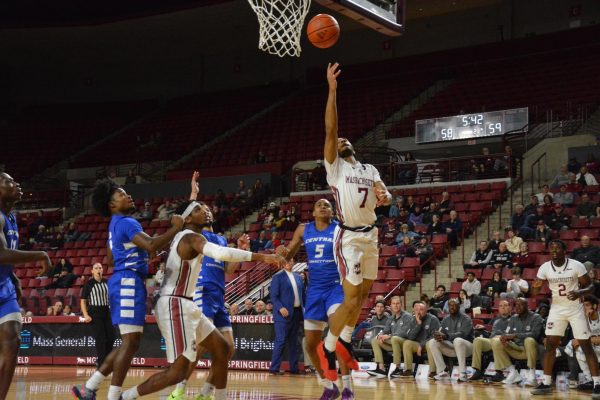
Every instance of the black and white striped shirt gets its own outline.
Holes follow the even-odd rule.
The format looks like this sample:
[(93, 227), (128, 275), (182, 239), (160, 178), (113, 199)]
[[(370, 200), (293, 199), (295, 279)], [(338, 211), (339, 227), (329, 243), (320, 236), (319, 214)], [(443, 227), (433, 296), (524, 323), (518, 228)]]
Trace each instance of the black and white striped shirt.
[(87, 300), (87, 305), (92, 307), (101, 306), (109, 307), (108, 291), (107, 282), (104, 278), (99, 282), (92, 278), (85, 284), (83, 290), (81, 298)]

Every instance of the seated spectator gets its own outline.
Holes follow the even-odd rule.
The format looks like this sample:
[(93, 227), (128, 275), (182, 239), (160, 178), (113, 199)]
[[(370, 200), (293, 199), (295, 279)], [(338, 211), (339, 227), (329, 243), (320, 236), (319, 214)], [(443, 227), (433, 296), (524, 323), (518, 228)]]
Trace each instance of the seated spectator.
[(277, 216), (273, 222), (274, 226), (277, 231), (282, 231), (287, 220), (287, 218), (284, 211), (280, 209)]
[(61, 301), (57, 301), (54, 305), (47, 308), (47, 311), (46, 316), (60, 316), (62, 313), (63, 308), (63, 304)]
[(406, 340), (403, 342), (402, 352), (404, 356), (404, 363), (405, 369), (400, 376), (409, 377), (413, 377), (413, 354), (417, 354), (420, 358), (427, 343), (440, 328), (440, 322), (438, 318), (428, 312), (428, 305), (423, 301), (418, 301), (413, 304), (413, 316), (410, 322)]
[(511, 253), (515, 254), (520, 252), (520, 246), (523, 242), (523, 239), (517, 236), (516, 235), (512, 228), (510, 226), (506, 228), (506, 233), (508, 237), (505, 242), (507, 248)]
[(409, 223), (411, 223), (413, 227), (417, 225), (423, 225), (423, 218), (424, 216), (421, 210), (421, 206), (417, 204), (416, 204), (414, 208), (414, 212), (410, 213), (409, 218)]
[(588, 193), (583, 193), (581, 196), (580, 202), (576, 208), (576, 215), (581, 219), (591, 218), (596, 216), (596, 204), (590, 201)]
[(164, 262), (160, 262), (159, 267), (159, 268), (154, 276), (153, 281), (154, 279), (155, 286), (161, 286), (164, 279), (164, 276), (166, 268), (166, 263)]
[(76, 316), (76, 314), (72, 312), (72, 308), (69, 304), (65, 305), (62, 314), (64, 316)]
[(232, 316), (239, 315), (239, 305), (235, 303), (234, 303), (230, 305), (229, 310), (229, 315)]
[(444, 306), (443, 310), (445, 314), (449, 313), (449, 305), (452, 301), (456, 301), (457, 300), (459, 304), (459, 308), (460, 312), (464, 314), (471, 311), (471, 300), (467, 294), (466, 290), (462, 289), (459, 292), (458, 298), (456, 299), (452, 299), (448, 300)]
[(416, 257), (416, 249), (414, 245), (413, 246), (412, 241), (410, 237), (405, 235), (403, 238), (403, 242), (401, 244), (398, 248), (398, 254), (402, 259), (405, 257)]
[(449, 220), (443, 223), (443, 226), (448, 236), (448, 240), (453, 249), (457, 247), (462, 231), (462, 223), (457, 214), (455, 210), (450, 211), (450, 216)]
[[(429, 242), (428, 238), (426, 236), (422, 236), (419, 240), (418, 244), (415, 247), (415, 255), (419, 257), (419, 259), (422, 264), (430, 258), (434, 253), (433, 246)], [(431, 266), (429, 263), (423, 264), (423, 271), (426, 272), (430, 271)]]
[(433, 202), (431, 202), (427, 208), (428, 209), (424, 209), (423, 224), (431, 224), (433, 220), (433, 216), (435, 215), (438, 217), (438, 221), (440, 221), (442, 217), (442, 213), (439, 212), (437, 203)]
[(539, 201), (537, 196), (533, 194), (530, 198), (531, 200), (529, 204), (525, 207), (524, 212), (526, 215), (535, 214), (538, 206), (540, 205), (540, 201)]
[(466, 293), (468, 298), (471, 299), (475, 295), (479, 295), (481, 291), (481, 282), (477, 279), (472, 271), (467, 272), (467, 278), (462, 284), (462, 288)]
[(499, 248), (500, 243), (504, 242), (501, 237), (499, 231), (494, 231), (493, 230), (492, 237), (488, 242), (488, 248), (493, 251), (497, 251)]
[(409, 231), (409, 227), (406, 223), (401, 226), (400, 232), (396, 237), (396, 241), (398, 244), (402, 244), (404, 240), (403, 240), (405, 236), (409, 238), (412, 241), (419, 237), (419, 236), (420, 235), (413, 231)]
[(543, 200), (544, 211), (544, 215), (548, 215), (554, 212), (554, 205), (552, 197), (550, 195), (546, 195)]
[(506, 292), (507, 288), (507, 282), (503, 279), (501, 271), (497, 270), (498, 271), (494, 271), (492, 280), (485, 285), (482, 290), (482, 294), (484, 294), (493, 299), (499, 297), (501, 293)]
[(45, 242), (46, 228), (44, 225), (39, 225), (37, 231), (38, 232), (34, 235), (34, 239), (36, 243), (43, 243)]
[(69, 273), (72, 273), (73, 269), (73, 265), (69, 262), (69, 260), (65, 258), (61, 258), (54, 267), (49, 276), (57, 278), (61, 273), (64, 267), (65, 268), (66, 268)]
[(595, 186), (599, 185), (593, 174), (591, 174), (586, 166), (582, 166), (580, 169), (579, 173), (576, 175), (576, 179), (577, 183), (583, 187), (590, 186)]
[(266, 237), (266, 232), (262, 230), (259, 234), (258, 238), (255, 240), (251, 240), (251, 251), (254, 252), (258, 252), (261, 250), (265, 250), (265, 247), (269, 241)]
[(139, 217), (133, 217), (141, 221), (148, 221), (148, 222), (152, 221), (153, 217), (153, 213), (152, 211), (150, 202), (145, 202), (144, 207), (139, 213)]
[(505, 267), (512, 267), (512, 254), (507, 250), (506, 243), (502, 242), (499, 246), (498, 251), (494, 252), (488, 266), (492, 268), (498, 269), (502, 269)]
[(435, 308), (441, 310), (442, 310), (445, 304), (448, 300), (449, 299), (449, 295), (446, 291), (446, 287), (443, 285), (438, 285), (434, 294), (431, 298), (430, 300), (431, 308)]
[(265, 246), (265, 250), (275, 249), (284, 243), (279, 238), (278, 232), (274, 231), (271, 235), (271, 240), (269, 240)]
[(534, 232), (534, 240), (538, 242), (542, 242), (546, 244), (546, 246), (549, 242), (551, 238), (551, 230), (547, 228), (547, 227), (544, 222), (545, 221), (538, 221), (536, 228)]
[(511, 217), (510, 224), (513, 230), (520, 236), (525, 238), (530, 236), (528, 229), (526, 222), (527, 222), (527, 217), (524, 212), (524, 208), (522, 204), (516, 204), (515, 207), (515, 213)]
[(436, 214), (432, 214), (432, 222), (428, 225), (426, 235), (441, 234), (447, 233), (440, 219), (440, 216)]
[(539, 221), (541, 221), (545, 223), (546, 218), (545, 209), (543, 205), (538, 205), (534, 214), (530, 214), (527, 219), (527, 224), (530, 228), (534, 230), (537, 225)]
[(480, 241), (478, 249), (474, 251), (468, 263), (464, 264), (464, 269), (477, 268), (481, 268), (479, 269), (485, 268), (490, 261), (492, 256), (493, 251), (488, 248), (488, 242), (484, 240)]
[(554, 195), (553, 200), (555, 204), (559, 204), (563, 206), (564, 207), (569, 207), (573, 204), (574, 200), (573, 193), (569, 192), (567, 192), (567, 185), (564, 184), (560, 186), (560, 191)]
[(412, 195), (408, 195), (407, 198), (406, 203), (404, 207), (407, 211), (409, 215), (415, 211), (418, 205), (414, 200), (413, 196)]
[(158, 214), (157, 219), (160, 220), (169, 220), (174, 212), (176, 208), (169, 200), (166, 200), (164, 204), (160, 205), (157, 210)]
[(273, 303), (271, 301), (267, 301), (266, 303), (265, 310), (267, 314), (268, 315), (272, 315), (273, 311)]
[(253, 303), (251, 299), (246, 299), (244, 302), (244, 309), (238, 313), (240, 314), (238, 315), (257, 315), (257, 313), (253, 306)]
[(589, 271), (597, 266), (600, 266), (600, 248), (596, 246), (592, 245), (589, 236), (583, 235), (580, 240), (581, 247), (574, 249), (571, 254), (571, 258), (572, 258), (584, 264), (587, 270)]
[(404, 156), (402, 161), (398, 165), (398, 170), (397, 174), (398, 180), (398, 184), (403, 185), (410, 184), (414, 184), (417, 173), (417, 165), (418, 164), (414, 163), (415, 159), (409, 151)]
[(525, 297), (529, 291), (529, 285), (527, 281), (521, 278), (521, 269), (518, 267), (513, 267), (511, 270), (512, 278), (507, 283), (507, 290), (505, 293), (501, 293), (500, 298), (512, 298)]
[[(550, 185), (550, 188), (555, 189), (556, 189), (562, 186), (565, 186), (569, 183), (571, 175), (575, 175), (574, 174), (568, 171), (568, 168), (566, 164), (564, 164), (560, 166), (559, 172), (554, 178)], [(556, 199), (555, 197), (555, 202), (557, 202)]]
[(528, 246), (527, 242), (523, 242), (520, 246), (520, 252), (514, 256), (512, 262), (514, 267), (519, 267), (522, 271), (526, 268), (535, 268), (535, 256), (530, 255), (528, 252)]
[(540, 188), (542, 189), (541, 192), (536, 194), (537, 197), (539, 202), (543, 202), (545, 197), (548, 196), (550, 196), (551, 200), (553, 198), (553, 194), (550, 190), (549, 186), (546, 184), (545, 184)]
[(557, 231), (565, 230), (569, 229), (571, 222), (571, 217), (564, 212), (562, 205), (556, 204), (554, 207), (554, 212), (546, 217), (544, 223), (551, 229)]
[(68, 228), (65, 233), (65, 242), (75, 242), (79, 236), (79, 232), (76, 231), (76, 226), (74, 222), (71, 222), (68, 227)]
[(261, 300), (257, 300), (256, 304), (255, 302), (255, 307), (256, 315), (272, 315), (268, 313), (266, 309), (266, 304)]
[(47, 286), (46, 285), (46, 289), (55, 288), (70, 288), (73, 284), (77, 278), (76, 276), (69, 272), (67, 268), (63, 267), (60, 274), (56, 280)]
[(388, 215), (389, 218), (395, 218), (399, 217), (400, 213), (400, 209), (402, 209), (404, 205), (403, 203), (403, 199), (402, 198), (398, 198), (391, 204), (390, 209)]
[(442, 198), (440, 202), (438, 203), (439, 205), (439, 212), (443, 214), (449, 214), (451, 210), (455, 209), (454, 208), (454, 205), (450, 198), (449, 192), (445, 191), (442, 194)]
[(399, 233), (398, 229), (397, 229), (393, 219), (387, 221), (387, 225), (383, 227), (380, 242), (384, 245), (388, 246), (395, 245), (396, 241), (395, 242), (396, 237)]

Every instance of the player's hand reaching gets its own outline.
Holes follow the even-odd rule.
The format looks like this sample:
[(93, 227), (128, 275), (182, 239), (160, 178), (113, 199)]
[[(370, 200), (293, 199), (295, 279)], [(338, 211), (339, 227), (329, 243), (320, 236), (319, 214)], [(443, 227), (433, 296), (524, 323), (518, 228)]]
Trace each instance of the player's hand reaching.
[(377, 207), (382, 206), (390, 204), (391, 200), (391, 195), (387, 190), (380, 188), (375, 187), (375, 193), (378, 201), (377, 202)]
[(190, 200), (197, 200), (197, 197), (199, 193), (199, 186), (198, 182), (199, 178), (199, 173), (198, 171), (194, 171), (192, 176), (191, 183), (191, 189)]
[(532, 283), (532, 287), (537, 288), (541, 288), (543, 285), (543, 281), (538, 279), (536, 280)]
[(581, 295), (580, 291), (576, 290), (575, 290), (567, 293), (567, 298), (572, 301), (574, 301), (581, 297)]
[(250, 237), (245, 233), (239, 237), (237, 241), (237, 245), (239, 249), (249, 251), (250, 247)]
[(289, 254), (289, 250), (283, 245), (281, 245), (277, 247), (275, 251), (276, 253), (277, 254), (285, 258)]
[(277, 254), (264, 254), (262, 260), (260, 260), (268, 264), (277, 266), (281, 268), (283, 268), (287, 262), (283, 257)]
[(337, 62), (333, 64), (329, 63), (327, 69), (327, 80), (329, 85), (329, 89), (332, 90), (336, 90), (337, 88), (337, 78), (340, 74), (341, 73), (341, 69), (339, 69), (339, 62), (338, 64)]

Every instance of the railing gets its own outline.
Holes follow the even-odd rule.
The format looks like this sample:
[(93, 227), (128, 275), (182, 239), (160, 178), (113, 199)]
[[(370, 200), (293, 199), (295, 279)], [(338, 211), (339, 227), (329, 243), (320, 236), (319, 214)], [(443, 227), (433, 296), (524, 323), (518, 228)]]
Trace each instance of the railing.
[(407, 286), (407, 283), (405, 279), (403, 279), (398, 282), (394, 288), (389, 291), (384, 297), (384, 301), (387, 301), (389, 297), (390, 298), (398, 293), (403, 297), (403, 303), (406, 310), (406, 290), (405, 286)]
[(256, 288), (274, 275), (278, 270), (277, 268), (265, 263), (256, 263), (252, 269), (244, 272), (226, 285), (225, 290), (225, 297), (227, 302), (231, 304), (237, 302), (241, 299), (247, 296), (249, 292)]
[[(531, 185), (531, 193), (535, 193), (536, 189), (540, 187), (542, 182), (546, 182), (548, 180), (547, 171), (547, 154), (548, 153), (544, 152), (532, 163), (531, 168), (531, 179), (530, 177)], [(541, 165), (542, 159), (544, 162), (544, 169), (543, 167), (544, 174), (544, 178), (542, 179)], [(536, 183), (536, 177), (535, 173), (537, 167), (537, 186)]]

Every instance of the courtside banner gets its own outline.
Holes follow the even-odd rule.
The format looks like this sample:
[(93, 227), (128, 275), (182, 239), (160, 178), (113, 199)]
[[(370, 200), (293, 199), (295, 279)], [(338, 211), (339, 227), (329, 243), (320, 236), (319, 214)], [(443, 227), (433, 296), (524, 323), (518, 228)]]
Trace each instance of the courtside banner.
[[(29, 317), (23, 319), (23, 326), (21, 334), (22, 341), (18, 360), (19, 364), (89, 365), (94, 365), (96, 361), (96, 351), (92, 325), (82, 322), (79, 317)], [(231, 369), (269, 369), (272, 354), (274, 338), (272, 317), (268, 316), (238, 316), (232, 318), (236, 351), (233, 359), (230, 363)], [(153, 317), (148, 317), (145, 325), (140, 348), (132, 361), (133, 366), (167, 366), (164, 340)], [(210, 364), (209, 360), (205, 359), (199, 362), (199, 368), (207, 368)], [(118, 336), (115, 347), (121, 346), (121, 340)]]

